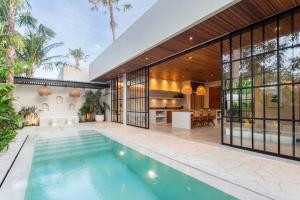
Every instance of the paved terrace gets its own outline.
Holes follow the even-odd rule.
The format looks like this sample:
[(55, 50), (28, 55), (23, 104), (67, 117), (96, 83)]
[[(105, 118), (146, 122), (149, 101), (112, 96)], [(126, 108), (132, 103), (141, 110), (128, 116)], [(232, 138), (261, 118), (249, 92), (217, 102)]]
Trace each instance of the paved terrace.
[[(141, 129), (114, 123), (84, 123), (75, 127), (55, 128), (51, 128), (31, 127), (23, 129), (14, 144), (14, 148), (21, 145), (25, 138), (24, 135), (30, 135), (0, 190), (0, 199), (23, 199), (30, 168), (35, 139), (39, 138), (60, 137), (78, 134), (78, 130), (96, 130), (105, 135), (138, 151), (188, 174), (198, 179), (237, 197), (243, 199), (300, 199), (300, 162), (283, 159), (241, 150), (225, 146), (203, 142), (197, 142), (161, 133), (157, 131)], [(0, 176), (4, 175), (3, 173), (8, 165), (7, 158), (13, 158), (11, 154), (16, 153), (16, 151), (11, 151), (0, 154)]]

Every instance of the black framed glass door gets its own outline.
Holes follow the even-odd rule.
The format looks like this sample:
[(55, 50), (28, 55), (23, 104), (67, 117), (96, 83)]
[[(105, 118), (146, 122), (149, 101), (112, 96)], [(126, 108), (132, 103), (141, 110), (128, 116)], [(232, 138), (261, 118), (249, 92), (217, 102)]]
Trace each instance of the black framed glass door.
[(222, 124), (222, 143), (228, 145), (295, 159), (300, 159), (300, 67), (300, 9), (296, 8), (265, 20), (261, 21), (230, 34), (222, 38), (222, 107), (223, 111)]
[(111, 80), (111, 121), (114, 122), (123, 123), (123, 106), (124, 102), (123, 95), (123, 79), (122, 77), (118, 77)]
[(133, 126), (140, 127), (148, 129), (149, 127), (149, 69), (150, 68), (147, 67), (140, 69), (127, 74), (127, 84), (126, 82), (127, 91), (126, 95), (127, 97), (127, 115), (126, 117), (127, 125), (131, 125)]

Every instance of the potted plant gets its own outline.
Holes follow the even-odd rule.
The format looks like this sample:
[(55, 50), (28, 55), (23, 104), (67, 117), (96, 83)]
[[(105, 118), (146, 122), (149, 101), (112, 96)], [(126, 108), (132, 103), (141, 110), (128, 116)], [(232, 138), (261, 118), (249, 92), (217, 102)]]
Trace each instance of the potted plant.
[(31, 126), (38, 125), (39, 123), (39, 118), (38, 114), (39, 110), (37, 107), (33, 106), (29, 106), (25, 107), (23, 106), (19, 112), (17, 113), (22, 117), (23, 125), (27, 126)]
[(92, 121), (96, 120), (97, 122), (104, 121), (105, 119), (105, 111), (108, 109), (110, 109), (108, 105), (104, 102), (101, 101), (101, 93), (99, 90), (95, 92), (91, 91), (87, 91), (85, 95), (84, 95), (86, 99), (79, 111), (79, 117), (84, 120), (81, 121)]

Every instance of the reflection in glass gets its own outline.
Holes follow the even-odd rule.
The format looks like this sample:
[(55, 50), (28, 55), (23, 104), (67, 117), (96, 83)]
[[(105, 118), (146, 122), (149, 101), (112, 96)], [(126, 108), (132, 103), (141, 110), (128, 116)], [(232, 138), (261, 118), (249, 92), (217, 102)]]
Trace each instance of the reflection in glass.
[(254, 55), (258, 54), (263, 53), (263, 26), (258, 26), (253, 29), (253, 55)]
[(292, 96), (292, 85), (283, 85), (285, 86), (280, 86), (281, 99), (280, 100), (280, 117), (281, 119), (285, 119), (292, 120), (293, 114)]
[(287, 49), (282, 50), (279, 52), (280, 58), (280, 83), (290, 83), (292, 82), (293, 64), (293, 58), (294, 52), (293, 48), (289, 48)]
[(242, 39), (241, 43), (242, 49), (242, 53), (241, 57), (243, 58), (245, 57), (249, 57), (251, 54), (251, 33), (248, 29), (248, 31), (242, 33), (242, 37), (241, 35)]
[(263, 60), (264, 62), (264, 58), (261, 54), (260, 56), (257, 56), (253, 57), (253, 62), (254, 78), (254, 84), (255, 86), (259, 86), (263, 85), (264, 81), (264, 64)]
[(274, 53), (270, 53), (265, 55), (264, 61), (264, 65), (265, 85), (270, 85), (277, 84), (277, 72), (278, 68), (277, 63), (277, 55), (275, 51)]
[(288, 46), (292, 46), (292, 31), (291, 33), (292, 27), (292, 23), (291, 25), (292, 20), (291, 20), (292, 18), (290, 14), (288, 14), (281, 17), (280, 16), (279, 25), (279, 42), (280, 48), (283, 48)]
[(280, 153), (286, 155), (292, 156), (293, 154), (293, 133), (292, 135), (293, 123), (291, 122), (285, 121), (281, 121), (280, 124)]
[(266, 139), (266, 151), (276, 153), (278, 153), (278, 121), (276, 120), (266, 120)]
[(277, 88), (279, 87), (273, 86), (271, 87), (265, 87), (265, 116), (266, 118), (270, 118), (275, 119), (273, 118), (278, 118), (278, 112), (279, 98)]
[(299, 24), (300, 20), (300, 10), (297, 10), (294, 14), (294, 28), (293, 26), (294, 30), (294, 42), (293, 40), (294, 45), (296, 44), (300, 44), (300, 22)]
[(259, 150), (264, 150), (264, 121), (262, 120), (255, 120), (255, 123), (253, 124), (254, 140), (254, 149)]
[(239, 34), (232, 37), (232, 60), (235, 60), (240, 59), (240, 36)]
[(254, 107), (255, 107), (254, 110), (255, 118), (263, 118), (264, 116), (264, 88), (262, 87), (260, 88), (255, 88), (254, 91), (254, 99), (255, 97), (254, 102), (255, 102)]
[(264, 52), (269, 52), (277, 49), (277, 25), (275, 20), (268, 22), (265, 25), (265, 39), (264, 48)]
[(229, 39), (225, 39), (227, 40), (223, 40), (223, 56), (222, 54), (223, 63), (231, 61), (230, 60), (230, 52), (229, 43)]
[(232, 127), (233, 131), (232, 129), (233, 132), (232, 135), (233, 136), (232, 141), (233, 145), (241, 146), (241, 128), (240, 123), (233, 122), (232, 125), (233, 129)]

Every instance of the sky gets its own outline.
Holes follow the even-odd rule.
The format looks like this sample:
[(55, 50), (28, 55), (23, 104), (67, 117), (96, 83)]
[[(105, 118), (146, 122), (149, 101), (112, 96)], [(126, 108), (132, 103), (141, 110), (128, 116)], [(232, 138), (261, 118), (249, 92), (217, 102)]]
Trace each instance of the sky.
[[(111, 30), (109, 24), (109, 15), (101, 6), (98, 11), (91, 11), (91, 4), (86, 0), (31, 0), (31, 13), (41, 23), (55, 31), (56, 35), (54, 39), (50, 42), (64, 42), (63, 46), (53, 50), (51, 54), (54, 55), (68, 55), (68, 48), (74, 49), (75, 48), (82, 48), (85, 53), (89, 55), (87, 62), (81, 62), (82, 67), (88, 67), (89, 63), (93, 61), (104, 50), (112, 43), (112, 39)], [(120, 0), (120, 5), (127, 3), (132, 4), (132, 9), (125, 13), (121, 12), (115, 12), (115, 19), (118, 25), (117, 26), (116, 35), (119, 36), (154, 4), (158, 1), (156, 0)], [(35, 73), (35, 77), (56, 78), (59, 71), (50, 72), (46, 72), (43, 70), (39, 70)], [(69, 57), (67, 61), (73, 63), (72, 57)]]

